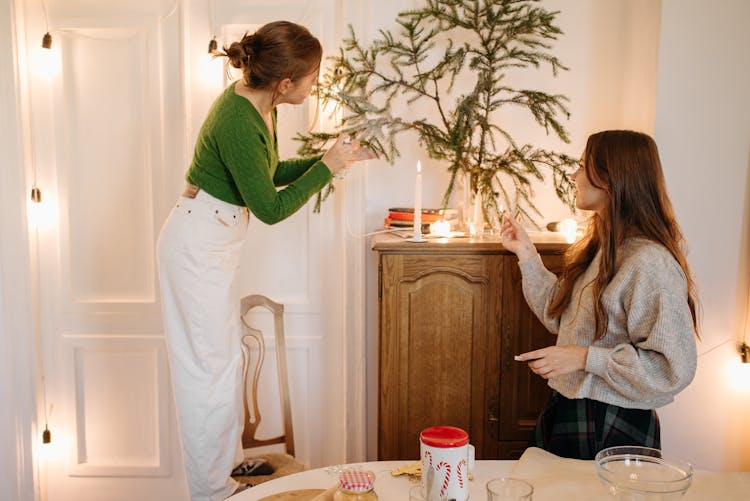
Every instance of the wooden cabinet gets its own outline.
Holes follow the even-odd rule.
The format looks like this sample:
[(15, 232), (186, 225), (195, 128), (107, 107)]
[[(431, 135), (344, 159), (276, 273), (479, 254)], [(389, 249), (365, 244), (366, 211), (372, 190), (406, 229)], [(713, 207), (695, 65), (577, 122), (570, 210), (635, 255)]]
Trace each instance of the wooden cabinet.
[[(516, 354), (555, 343), (555, 337), (547, 332), (528, 308), (522, 293), (517, 258), (499, 243), (487, 240), (453, 239), (441, 242), (409, 243), (397, 237), (385, 236), (376, 240), (373, 247), (378, 253), (379, 273), (379, 379), (378, 460), (419, 458), (419, 431), (433, 425), (453, 425), (468, 431), (479, 459), (518, 458), (526, 447), (537, 417), (549, 395), (546, 381), (530, 372), (525, 364), (512, 360)], [(561, 243), (541, 243), (537, 246), (548, 269), (559, 270), (566, 245)]]

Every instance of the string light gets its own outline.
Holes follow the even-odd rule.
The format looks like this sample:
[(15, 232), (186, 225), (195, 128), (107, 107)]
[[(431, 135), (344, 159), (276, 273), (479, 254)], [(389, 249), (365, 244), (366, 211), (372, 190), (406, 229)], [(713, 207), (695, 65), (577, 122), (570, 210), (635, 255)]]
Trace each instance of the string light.
[(41, 203), (42, 199), (42, 197), (41, 190), (35, 185), (34, 185), (31, 190), (31, 200), (35, 203)]
[(45, 427), (42, 434), (42, 440), (43, 444), (48, 444), (52, 442), (51, 436), (51, 432), (48, 427), (48, 418), (52, 416), (53, 405), (50, 405), (49, 416), (46, 412), (46, 392), (44, 397), (45, 407)]
[(748, 317), (748, 310), (750, 310), (750, 282), (748, 285), (748, 293), (746, 297), (745, 319), (744, 326), (743, 339), (740, 348), (741, 359), (743, 363), (750, 363), (750, 347), (747, 343)]
[(208, 0), (209, 18), (209, 25), (213, 35), (208, 45), (208, 54), (214, 54), (218, 48), (218, 44), (216, 39), (214, 21), (214, 7), (213, 0)]
[(45, 6), (44, 0), (40, 0), (41, 2), (43, 12), (45, 21), (46, 32), (43, 36), (42, 43), (42, 48), (50, 50), (52, 46), (52, 36), (49, 30), (48, 18), (47, 13), (46, 4)]

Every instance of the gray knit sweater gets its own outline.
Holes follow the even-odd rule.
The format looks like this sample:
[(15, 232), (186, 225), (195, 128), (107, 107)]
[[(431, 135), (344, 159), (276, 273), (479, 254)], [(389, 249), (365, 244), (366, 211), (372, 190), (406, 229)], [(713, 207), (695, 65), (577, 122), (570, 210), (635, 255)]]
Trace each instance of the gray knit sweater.
[(592, 284), (599, 267), (600, 255), (595, 258), (574, 286), (570, 305), (558, 320), (545, 313), (558, 287), (556, 276), (544, 267), (538, 255), (519, 263), (523, 278), (523, 292), (530, 307), (550, 332), (557, 335), (557, 346), (574, 345), (589, 346), (586, 369), (549, 379), (549, 386), (567, 398), (588, 398), (628, 408), (652, 409), (667, 404), (693, 380), (697, 363), (695, 334), (687, 301), (686, 278), (680, 266), (665, 247), (652, 241), (638, 238), (628, 240), (618, 251), (615, 275), (603, 292), (602, 301), (609, 318), (605, 336), (593, 342), (595, 325)]

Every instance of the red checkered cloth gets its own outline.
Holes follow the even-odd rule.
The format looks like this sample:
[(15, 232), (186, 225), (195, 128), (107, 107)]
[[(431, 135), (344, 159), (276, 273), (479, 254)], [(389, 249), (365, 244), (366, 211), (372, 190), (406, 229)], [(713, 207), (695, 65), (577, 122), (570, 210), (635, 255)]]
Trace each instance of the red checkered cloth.
[(342, 489), (352, 492), (366, 492), (372, 489), (375, 476), (373, 472), (369, 471), (345, 470), (340, 475), (339, 480), (339, 484)]

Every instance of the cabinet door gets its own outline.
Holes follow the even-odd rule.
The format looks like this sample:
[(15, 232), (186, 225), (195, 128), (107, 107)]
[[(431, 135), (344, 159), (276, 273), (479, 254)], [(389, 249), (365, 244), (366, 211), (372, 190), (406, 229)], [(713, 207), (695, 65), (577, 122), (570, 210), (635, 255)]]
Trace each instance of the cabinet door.
[(378, 452), (379, 460), (414, 459), (419, 457), (419, 434), (422, 429), (435, 425), (457, 426), (467, 431), (477, 448), (477, 456), (481, 458), (487, 405), (486, 396), (487, 376), (499, 353), (497, 332), (499, 328), (500, 287), (502, 255), (489, 255), (381, 254), (380, 363)]
[[(522, 293), (521, 276), (516, 256), (506, 256), (504, 265), (505, 270), (503, 280), (503, 313), (501, 332), (501, 354), (499, 376), (500, 385), (499, 400), (493, 407), (491, 421), (500, 417), (497, 437), (500, 442), (497, 456), (503, 459), (517, 458), (523, 451), (532, 434), (538, 417), (551, 393), (546, 380), (531, 372), (526, 363), (517, 362), (513, 359), (514, 355), (555, 344), (557, 338), (547, 330), (530, 310)], [(542, 255), (543, 261), (548, 269), (556, 273), (562, 269), (563, 255)]]

